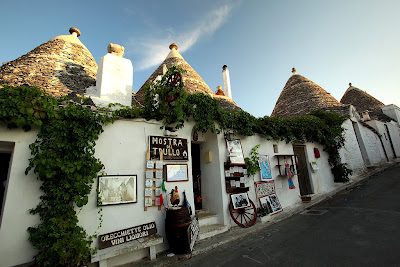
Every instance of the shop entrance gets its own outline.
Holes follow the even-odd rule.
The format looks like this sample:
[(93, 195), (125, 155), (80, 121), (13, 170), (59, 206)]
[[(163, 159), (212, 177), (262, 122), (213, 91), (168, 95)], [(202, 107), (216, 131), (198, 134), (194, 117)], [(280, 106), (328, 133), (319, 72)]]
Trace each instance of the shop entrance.
[(199, 210), (202, 209), (202, 201), (201, 188), (201, 184), (200, 153), (200, 144), (192, 143), (191, 142), (191, 147), (192, 167), (193, 187), (194, 198), (195, 206), (195, 210)]
[(308, 166), (306, 158), (305, 150), (305, 146), (293, 146), (294, 153), (297, 157), (297, 172), (300, 191), (301, 196), (302, 195), (308, 195), (313, 193), (308, 170)]

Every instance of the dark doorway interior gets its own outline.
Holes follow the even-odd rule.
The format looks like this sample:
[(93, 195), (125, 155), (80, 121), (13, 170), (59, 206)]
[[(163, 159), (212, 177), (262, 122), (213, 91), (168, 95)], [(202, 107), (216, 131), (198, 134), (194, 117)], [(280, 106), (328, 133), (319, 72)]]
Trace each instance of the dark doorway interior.
[(5, 191), (6, 184), (8, 173), (10, 162), (11, 154), (9, 153), (0, 153), (0, 174), (1, 184), (0, 199), (1, 203), (0, 208), (0, 216), (1, 216), (3, 208), (3, 206)]
[(297, 157), (297, 172), (300, 191), (301, 196), (302, 195), (308, 195), (313, 193), (312, 190), (309, 174), (308, 170), (308, 166), (305, 153), (305, 147), (303, 146), (293, 146), (294, 153)]
[(195, 205), (195, 209), (197, 210), (202, 209), (201, 187), (201, 180), (200, 159), (200, 145), (198, 144), (192, 143), (191, 146), (192, 166), (193, 187)]

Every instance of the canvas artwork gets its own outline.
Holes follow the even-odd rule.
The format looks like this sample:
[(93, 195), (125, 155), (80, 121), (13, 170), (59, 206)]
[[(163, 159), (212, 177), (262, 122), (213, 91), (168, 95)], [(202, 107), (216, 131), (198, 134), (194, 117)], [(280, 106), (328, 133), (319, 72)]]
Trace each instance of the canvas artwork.
[(259, 155), (259, 164), (260, 168), (261, 180), (265, 180), (272, 179), (271, 166), (269, 160), (269, 155)]
[(101, 205), (119, 204), (130, 203), (137, 203), (137, 175), (117, 175), (115, 176), (100, 176), (98, 185), (99, 197), (101, 201)]
[(263, 208), (268, 210), (268, 212), (272, 215), (282, 211), (282, 208), (276, 194), (270, 194), (272, 195), (265, 196), (260, 198), (260, 203)]
[(232, 202), (233, 206), (234, 209), (238, 209), (248, 207), (250, 207), (251, 204), (250, 203), (247, 193), (241, 193), (237, 194), (232, 194), (231, 197)]
[(256, 182), (256, 188), (257, 198), (262, 198), (260, 197), (266, 196), (271, 194), (275, 194), (275, 182), (273, 181), (268, 181), (266, 182)]

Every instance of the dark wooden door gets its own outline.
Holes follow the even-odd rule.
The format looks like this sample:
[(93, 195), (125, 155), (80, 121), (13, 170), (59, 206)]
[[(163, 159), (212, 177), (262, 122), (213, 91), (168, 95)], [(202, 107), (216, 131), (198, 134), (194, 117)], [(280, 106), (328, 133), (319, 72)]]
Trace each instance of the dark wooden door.
[(308, 168), (308, 166), (305, 153), (305, 147), (303, 146), (293, 146), (294, 153), (297, 157), (298, 160), (297, 165), (297, 173), (300, 191), (300, 195), (304, 195), (313, 194), (312, 190), (309, 173)]

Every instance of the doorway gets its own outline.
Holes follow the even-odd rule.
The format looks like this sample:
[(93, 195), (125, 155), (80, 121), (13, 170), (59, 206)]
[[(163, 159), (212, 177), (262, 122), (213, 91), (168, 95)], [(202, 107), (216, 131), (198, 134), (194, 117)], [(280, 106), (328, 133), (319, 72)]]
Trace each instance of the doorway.
[(192, 142), (191, 145), (192, 168), (193, 185), (193, 189), (195, 206), (195, 210), (199, 210), (202, 209), (202, 201), (201, 188), (201, 184), (200, 153), (200, 144), (197, 144)]
[(5, 199), (6, 189), (6, 185), (8, 177), (10, 162), (11, 157), (11, 153), (7, 153), (1, 152), (0, 155), (0, 176), (1, 182), (0, 199), (1, 203), (0, 210), (0, 218), (1, 218), (3, 210), (3, 207)]
[(313, 192), (312, 188), (309, 174), (307, 161), (306, 157), (305, 148), (304, 146), (293, 146), (294, 153), (297, 157), (297, 173), (300, 191), (301, 196), (306, 195), (312, 194)]

